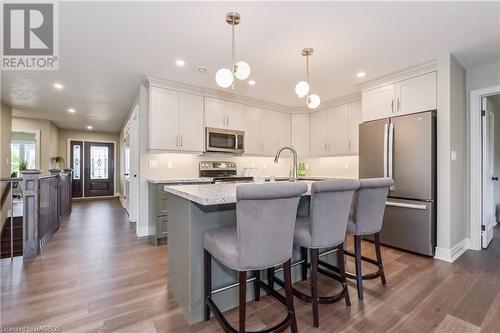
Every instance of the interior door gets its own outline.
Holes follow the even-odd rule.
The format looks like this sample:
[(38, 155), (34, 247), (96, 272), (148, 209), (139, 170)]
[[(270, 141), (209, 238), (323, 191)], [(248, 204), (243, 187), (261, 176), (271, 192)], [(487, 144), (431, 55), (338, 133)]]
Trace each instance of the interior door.
[(388, 133), (389, 119), (381, 119), (383, 120), (372, 121), (360, 124), (359, 131), (359, 178), (370, 178), (387, 177), (387, 147)]
[(71, 169), (73, 169), (72, 188), (72, 197), (83, 197), (83, 162), (82, 164), (83, 158), (83, 141), (70, 141), (70, 162), (69, 164)]
[(483, 118), (483, 175), (483, 206), (482, 247), (485, 248), (489, 245), (493, 238), (493, 229), (495, 225), (494, 183), (496, 179), (494, 173), (494, 114), (487, 98), (483, 98), (483, 110), (485, 110), (485, 115)]
[(114, 143), (92, 142), (85, 142), (84, 146), (85, 152), (84, 164), (85, 190), (85, 197), (100, 196), (110, 196), (114, 195)]

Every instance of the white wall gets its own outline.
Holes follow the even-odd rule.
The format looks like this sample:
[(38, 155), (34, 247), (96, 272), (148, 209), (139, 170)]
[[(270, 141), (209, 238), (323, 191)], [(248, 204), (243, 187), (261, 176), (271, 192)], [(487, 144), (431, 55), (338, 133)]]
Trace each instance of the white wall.
[[(0, 177), (10, 177), (11, 171), (10, 156), (11, 158), (11, 150), (10, 146), (11, 140), (12, 112), (11, 108), (1, 103), (0, 120)], [(0, 231), (3, 227), (3, 225), (8, 215), (8, 211), (10, 210), (10, 194), (7, 200), (4, 205), (3, 209), (0, 210)], [(0, 197), (3, 192), (5, 187), (5, 183), (0, 183)]]
[[(466, 238), (466, 213), (465, 209), (466, 203), (465, 181), (466, 177), (466, 124), (465, 69), (451, 54), (444, 54), (438, 58), (438, 84), (437, 88), (438, 98), (437, 127), (437, 176), (438, 180), (437, 217), (437, 258), (444, 253), (449, 253), (453, 247)], [(451, 150), (456, 151), (457, 157), (456, 161), (451, 161)]]

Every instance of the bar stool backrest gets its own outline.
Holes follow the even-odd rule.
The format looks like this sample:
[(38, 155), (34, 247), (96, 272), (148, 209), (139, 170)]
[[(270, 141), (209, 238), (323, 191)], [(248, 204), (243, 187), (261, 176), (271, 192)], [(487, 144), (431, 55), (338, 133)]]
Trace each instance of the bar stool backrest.
[(241, 185), (237, 187), (236, 194), (237, 201), (236, 206), (236, 213), (239, 254), (239, 264), (244, 270), (263, 269), (281, 264), (292, 257), (293, 237), (298, 205), (301, 195), (307, 191), (307, 185), (303, 183), (272, 183), (270, 184), (261, 184)]
[(337, 179), (326, 181), (314, 182), (311, 187), (311, 193), (310, 216), (311, 223), (310, 227), (312, 246), (315, 248), (323, 248), (336, 246), (344, 242), (349, 214), (351, 209), (354, 192), (359, 188), (359, 181), (352, 179)]
[(378, 233), (381, 229), (384, 215), (386, 201), (389, 191), (390, 186), (394, 184), (393, 180), (389, 178), (372, 178), (368, 179), (360, 179), (360, 187), (356, 193), (354, 198), (353, 209), (353, 220), (356, 224), (356, 233), (361, 235)]

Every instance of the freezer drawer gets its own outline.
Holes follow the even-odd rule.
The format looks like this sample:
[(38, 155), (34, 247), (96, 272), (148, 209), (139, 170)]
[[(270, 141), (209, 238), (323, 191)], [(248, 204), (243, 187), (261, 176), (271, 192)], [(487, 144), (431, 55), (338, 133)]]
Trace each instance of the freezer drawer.
[(398, 248), (430, 256), (434, 255), (436, 243), (435, 203), (427, 202), (388, 198), (386, 202), (386, 206), (383, 224), (380, 234), (381, 243)]

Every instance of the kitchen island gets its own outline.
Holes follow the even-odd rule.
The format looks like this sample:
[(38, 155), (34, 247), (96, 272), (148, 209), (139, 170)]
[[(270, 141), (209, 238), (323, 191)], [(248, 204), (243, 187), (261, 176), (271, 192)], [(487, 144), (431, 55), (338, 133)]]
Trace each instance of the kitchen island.
[[(203, 233), (208, 230), (223, 227), (234, 226), (236, 222), (236, 187), (245, 184), (237, 183), (223, 183), (221, 184), (166, 185), (163, 190), (167, 193), (169, 205), (169, 222), (168, 259), (168, 285), (178, 304), (182, 309), (186, 319), (191, 324), (203, 320)], [(212, 296), (223, 312), (238, 305), (238, 289), (231, 287), (237, 280), (237, 273), (221, 265), (215, 259), (212, 265), (212, 282), (214, 290), (220, 290)], [(300, 202), (297, 214), (301, 216), (309, 215), (309, 198), (312, 181), (304, 181), (308, 186), (308, 191), (303, 196)], [(321, 259), (336, 265), (335, 252)], [(299, 280), (300, 276), (299, 267), (292, 271), (293, 280)], [(299, 260), (301, 251), (297, 248), (294, 253), (292, 261)], [(247, 288), (247, 300), (253, 299), (253, 288)]]

